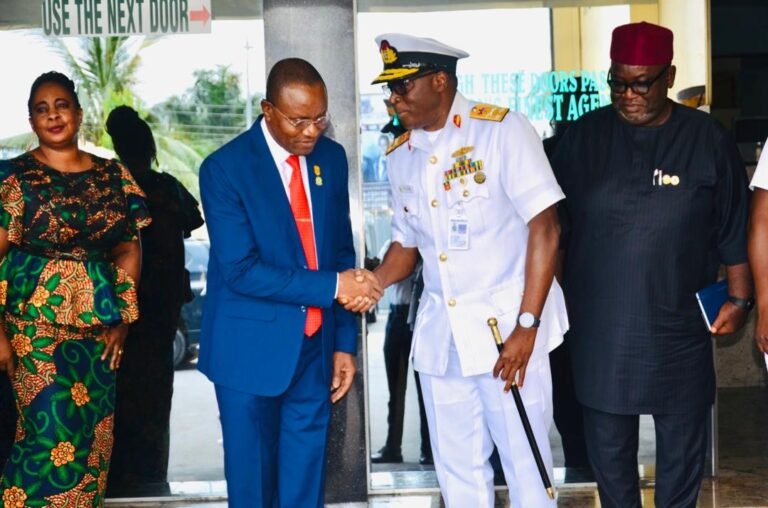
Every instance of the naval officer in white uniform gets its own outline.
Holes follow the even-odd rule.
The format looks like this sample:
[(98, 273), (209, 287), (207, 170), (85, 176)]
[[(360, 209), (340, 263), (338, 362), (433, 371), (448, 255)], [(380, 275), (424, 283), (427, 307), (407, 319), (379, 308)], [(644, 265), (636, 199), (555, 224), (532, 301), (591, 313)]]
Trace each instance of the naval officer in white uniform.
[[(488, 460), (494, 444), (499, 450), (512, 506), (524, 508), (554, 507), (544, 488), (508, 386), (516, 379), (550, 478), (553, 470), (548, 435), (552, 420), (551, 382), (548, 352), (561, 343), (568, 324), (562, 292), (553, 278), (560, 229), (554, 205), (564, 197), (544, 154), (540, 139), (526, 118), (504, 108), (470, 102), (457, 91), (456, 63), (469, 54), (434, 40), (387, 33), (376, 38), (385, 68), (373, 83), (383, 83), (401, 124), (410, 130), (395, 140), (389, 149), (388, 162), (393, 204), (392, 244), (376, 274), (386, 286), (410, 275), (419, 251), (423, 258), (425, 288), (415, 325), (411, 356), (421, 378), (437, 477), (448, 508), (490, 508), (494, 506), (493, 473)], [(486, 321), (495, 316), (506, 343), (500, 356)]]

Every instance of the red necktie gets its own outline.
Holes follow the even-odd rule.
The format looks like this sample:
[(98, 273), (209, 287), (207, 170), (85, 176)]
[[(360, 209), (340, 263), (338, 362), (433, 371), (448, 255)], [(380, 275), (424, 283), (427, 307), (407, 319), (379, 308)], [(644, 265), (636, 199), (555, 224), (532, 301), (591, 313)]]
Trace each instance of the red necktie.
[[(297, 155), (292, 154), (287, 159), (288, 164), (292, 167), (292, 172), (289, 186), (290, 202), (291, 209), (295, 220), (309, 269), (318, 270), (313, 227), (309, 206), (302, 179), (300, 163)], [(322, 324), (322, 313), (320, 308), (314, 307), (308, 307), (305, 329), (305, 335), (309, 337), (315, 334)]]

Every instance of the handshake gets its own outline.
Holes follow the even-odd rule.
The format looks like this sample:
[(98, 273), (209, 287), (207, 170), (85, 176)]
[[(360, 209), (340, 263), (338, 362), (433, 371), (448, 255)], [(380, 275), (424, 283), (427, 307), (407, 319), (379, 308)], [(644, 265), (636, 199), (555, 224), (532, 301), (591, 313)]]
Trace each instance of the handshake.
[(364, 313), (371, 309), (380, 299), (383, 295), (383, 289), (377, 276), (371, 271), (364, 269), (350, 269), (343, 272), (339, 273), (339, 283), (337, 301), (342, 306), (348, 311), (358, 313)]

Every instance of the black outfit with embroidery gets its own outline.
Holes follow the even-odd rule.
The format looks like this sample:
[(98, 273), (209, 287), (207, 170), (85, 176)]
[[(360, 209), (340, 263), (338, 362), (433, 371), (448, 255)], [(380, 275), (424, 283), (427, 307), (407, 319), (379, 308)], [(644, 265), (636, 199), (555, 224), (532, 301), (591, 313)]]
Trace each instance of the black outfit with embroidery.
[[(569, 127), (551, 162), (566, 197), (563, 213), (565, 259), (563, 287), (568, 304), (571, 327), (567, 339), (572, 355), (576, 393), (585, 408), (587, 446), (600, 486), (615, 486), (615, 506), (639, 506), (637, 483), (637, 418), (640, 413), (655, 416), (657, 437), (657, 506), (694, 506), (703, 469), (706, 446), (706, 419), (715, 391), (712, 343), (694, 294), (716, 280), (720, 264), (737, 265), (746, 262), (747, 190), (746, 172), (734, 144), (723, 128), (705, 113), (674, 104), (670, 117), (662, 126), (640, 127), (624, 122), (610, 105), (588, 114)], [(612, 478), (602, 477), (598, 470), (611, 471)]]

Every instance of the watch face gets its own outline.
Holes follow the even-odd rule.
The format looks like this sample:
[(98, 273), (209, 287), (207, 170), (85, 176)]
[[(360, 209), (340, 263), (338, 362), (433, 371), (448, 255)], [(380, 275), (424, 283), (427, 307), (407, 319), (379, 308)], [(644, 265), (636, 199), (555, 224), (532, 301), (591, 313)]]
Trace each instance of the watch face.
[(518, 319), (518, 322), (522, 327), (529, 328), (533, 327), (535, 322), (535, 318), (533, 314), (529, 312), (525, 312), (521, 314)]

